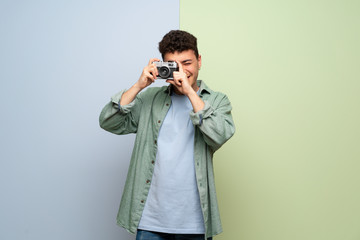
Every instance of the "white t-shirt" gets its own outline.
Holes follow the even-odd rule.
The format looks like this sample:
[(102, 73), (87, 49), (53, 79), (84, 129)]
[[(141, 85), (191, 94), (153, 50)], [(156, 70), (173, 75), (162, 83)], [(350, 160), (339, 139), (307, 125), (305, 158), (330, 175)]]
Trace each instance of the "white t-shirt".
[(188, 234), (204, 234), (205, 230), (199, 195), (196, 182), (194, 158), (194, 127), (190, 119), (189, 112), (193, 110), (190, 100), (184, 95), (171, 94), (172, 102), (169, 110), (162, 124), (157, 141), (158, 149), (152, 180), (148, 196), (142, 216), (138, 228), (144, 230), (169, 233)]

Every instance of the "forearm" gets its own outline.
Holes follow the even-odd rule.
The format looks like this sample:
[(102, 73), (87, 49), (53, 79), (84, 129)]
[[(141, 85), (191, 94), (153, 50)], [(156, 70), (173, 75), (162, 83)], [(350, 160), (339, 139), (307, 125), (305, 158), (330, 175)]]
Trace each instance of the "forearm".
[(197, 111), (203, 110), (203, 109), (205, 105), (205, 104), (201, 98), (199, 97), (195, 91), (191, 91), (187, 96), (189, 99), (192, 105), (194, 113), (199, 112)]
[(143, 89), (136, 84), (135, 83), (132, 87), (123, 94), (120, 101), (120, 105), (123, 106), (128, 104), (132, 102), (140, 91)]
[(139, 112), (141, 107), (142, 101), (138, 99), (127, 105), (125, 105), (119, 108), (119, 102), (126, 90), (124, 90), (116, 94), (111, 97), (111, 101), (103, 108), (99, 117), (99, 121), (101, 128), (107, 131), (117, 134), (122, 134), (133, 133), (137, 131), (137, 127)]
[(224, 96), (222, 100), (220, 100), (221, 96), (216, 99), (221, 101), (216, 102), (209, 100), (205, 101), (204, 108), (198, 112), (190, 112), (190, 117), (194, 125), (197, 126), (202, 133), (205, 141), (212, 149), (216, 151), (219, 148), (234, 134), (235, 128), (231, 114), (231, 105), (226, 96)]

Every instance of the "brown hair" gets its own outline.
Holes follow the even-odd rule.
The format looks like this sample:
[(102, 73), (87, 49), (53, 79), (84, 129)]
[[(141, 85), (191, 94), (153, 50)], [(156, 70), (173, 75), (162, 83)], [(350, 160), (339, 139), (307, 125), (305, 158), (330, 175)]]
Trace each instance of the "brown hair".
[(187, 50), (193, 50), (195, 54), (195, 55), (197, 59), (199, 55), (197, 45), (197, 38), (191, 34), (185, 31), (179, 30), (172, 30), (164, 36), (162, 40), (159, 43), (159, 50), (161, 54), (163, 59), (164, 59), (165, 54), (168, 53), (181, 52)]

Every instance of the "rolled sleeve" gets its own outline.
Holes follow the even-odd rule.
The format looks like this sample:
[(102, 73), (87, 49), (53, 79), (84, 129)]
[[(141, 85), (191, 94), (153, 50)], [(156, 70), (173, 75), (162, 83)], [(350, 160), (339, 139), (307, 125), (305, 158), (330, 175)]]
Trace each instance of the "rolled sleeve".
[(121, 98), (122, 96), (126, 91), (127, 90), (123, 90), (118, 93), (112, 96), (111, 98), (112, 104), (113, 102), (113, 107), (117, 109), (121, 114), (126, 114), (130, 112), (132, 107), (135, 105), (135, 99), (130, 103), (126, 105), (120, 105)]
[(196, 112), (192, 111), (190, 113), (190, 118), (193, 124), (193, 125), (197, 126), (201, 126), (203, 122), (203, 119), (209, 117), (214, 111), (214, 110), (210, 105), (208, 101), (204, 101), (204, 105), (205, 104), (203, 109), (195, 113)]
[(204, 100), (205, 105), (203, 109), (195, 113), (193, 111), (190, 113), (190, 117), (194, 125), (199, 128), (203, 135), (205, 142), (215, 151), (221, 147), (227, 140), (231, 138), (235, 131), (235, 127), (232, 119), (231, 112), (231, 106), (230, 102), (227, 97), (223, 94), (217, 94), (218, 97), (213, 99), (211, 102)]
[(112, 96), (110, 102), (107, 104), (105, 106), (101, 112), (99, 119), (100, 126), (105, 130), (111, 132), (115, 134), (122, 134), (135, 133), (137, 130), (138, 122), (141, 106), (141, 100), (137, 97), (130, 103), (121, 107), (120, 102), (122, 96), (127, 90), (123, 90), (118, 93)]

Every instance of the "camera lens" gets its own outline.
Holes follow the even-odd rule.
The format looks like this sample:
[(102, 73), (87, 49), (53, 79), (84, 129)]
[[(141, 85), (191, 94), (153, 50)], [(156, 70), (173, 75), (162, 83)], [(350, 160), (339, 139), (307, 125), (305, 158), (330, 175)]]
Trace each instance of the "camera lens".
[(163, 67), (160, 67), (159, 71), (159, 75), (161, 78), (165, 78), (164, 79), (169, 77), (170, 75), (170, 69), (166, 66), (162, 66)]

